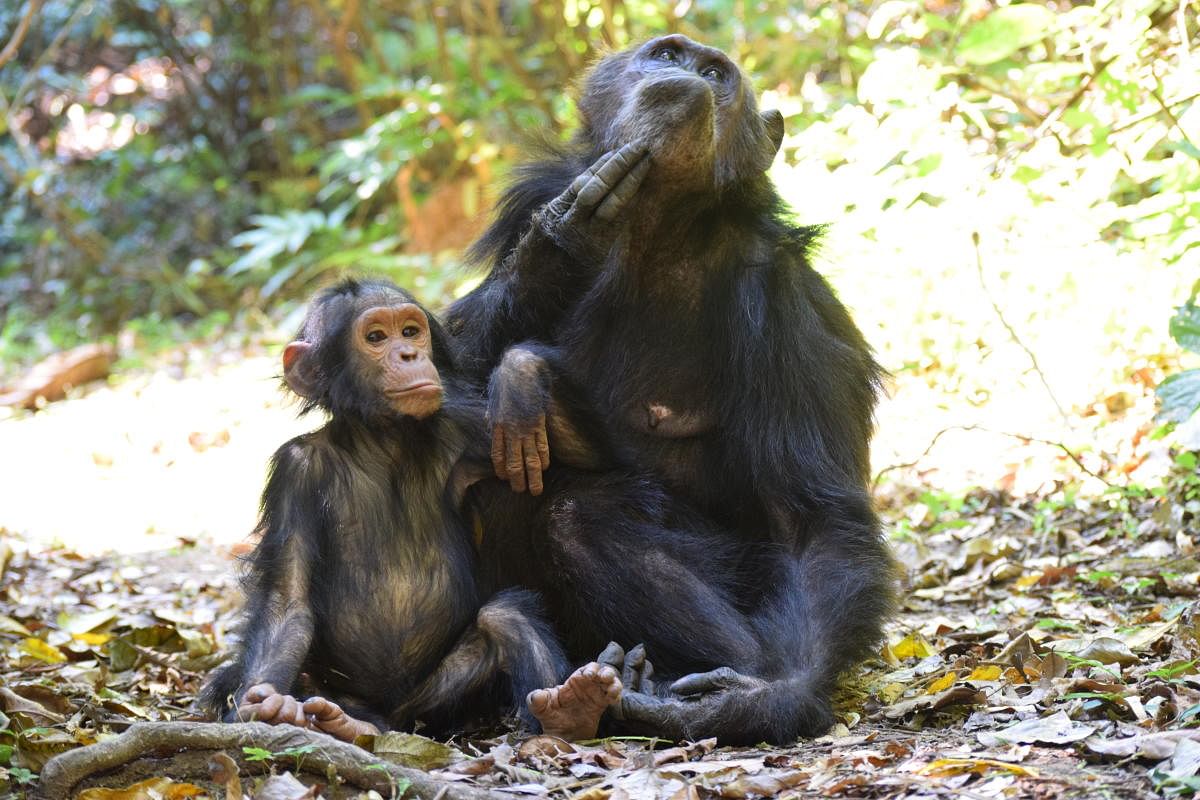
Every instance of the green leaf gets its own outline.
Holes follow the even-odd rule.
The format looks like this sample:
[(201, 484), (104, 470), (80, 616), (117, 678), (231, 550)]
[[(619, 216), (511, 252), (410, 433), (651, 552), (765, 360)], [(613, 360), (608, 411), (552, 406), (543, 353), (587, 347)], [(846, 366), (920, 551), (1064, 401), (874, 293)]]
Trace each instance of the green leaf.
[(1031, 3), (1008, 6), (997, 9), (982, 20), (968, 28), (958, 43), (957, 53), (966, 63), (974, 65), (985, 65), (994, 63), (1043, 38), (1055, 22), (1055, 14), (1044, 6)]
[(1200, 306), (1196, 305), (1192, 300), (1184, 305), (1179, 307), (1170, 321), (1169, 328), (1170, 335), (1184, 348), (1195, 353), (1200, 353)]
[(1200, 369), (1192, 369), (1169, 376), (1160, 383), (1156, 390), (1162, 405), (1159, 413), (1159, 417), (1177, 422), (1185, 421), (1200, 408)]
[(22, 785), (26, 785), (33, 782), (37, 778), (37, 774), (26, 768), (14, 767), (10, 767), (9, 772), (10, 776), (18, 783)]
[(272, 760), (273, 756), (272, 752), (263, 748), (253, 747), (243, 747), (242, 749), (247, 761), (255, 762)]

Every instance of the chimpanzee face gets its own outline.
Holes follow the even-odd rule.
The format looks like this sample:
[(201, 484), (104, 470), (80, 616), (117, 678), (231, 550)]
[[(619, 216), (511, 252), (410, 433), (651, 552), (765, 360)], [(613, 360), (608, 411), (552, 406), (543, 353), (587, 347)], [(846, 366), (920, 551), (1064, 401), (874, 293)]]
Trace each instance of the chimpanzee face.
[(438, 338), (442, 334), (411, 295), (388, 283), (349, 280), (318, 295), (313, 301), (297, 339), (284, 348), (284, 378), (290, 389), (308, 402), (306, 409), (320, 406), (336, 417), (345, 415), (372, 420), (395, 415), (417, 419), (427, 419), (442, 407), (443, 391), (442, 368), (453, 372), (452, 357)]
[(586, 125), (585, 134), (599, 150), (611, 150), (630, 142), (647, 142), (654, 165), (651, 172), (681, 188), (717, 189), (764, 173), (779, 149), (783, 133), (783, 119), (777, 110), (758, 113), (752, 88), (740, 69), (721, 51), (695, 42), (680, 34), (654, 38), (641, 46), (607, 58), (595, 67), (586, 83), (579, 104)]
[(365, 385), (374, 385), (393, 410), (400, 414), (420, 419), (430, 416), (440, 408), (443, 390), (437, 367), (433, 360), (432, 339), (428, 317), (420, 307), (411, 302), (397, 305), (367, 308), (359, 314), (353, 326), (353, 350), (361, 361), (360, 370)]

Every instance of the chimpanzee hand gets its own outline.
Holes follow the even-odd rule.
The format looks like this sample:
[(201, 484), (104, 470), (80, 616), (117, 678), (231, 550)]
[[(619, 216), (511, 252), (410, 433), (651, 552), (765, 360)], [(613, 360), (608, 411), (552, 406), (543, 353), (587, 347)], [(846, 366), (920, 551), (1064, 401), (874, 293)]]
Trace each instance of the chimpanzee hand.
[(524, 492), (527, 486), (532, 495), (540, 495), (543, 489), (542, 472), (549, 467), (550, 457), (546, 424), (546, 416), (550, 403), (550, 374), (545, 360), (534, 353), (519, 347), (511, 347), (505, 354), (500, 364), (493, 373), (489, 388), (489, 405), (488, 416), (492, 426), (491, 456), (495, 473), (500, 479), (508, 481), (513, 491)]
[(578, 260), (595, 263), (603, 259), (616, 235), (615, 221), (631, 200), (643, 181), (651, 163), (647, 145), (634, 141), (603, 155), (587, 170), (578, 176), (564, 192), (541, 209), (535, 217), (535, 223), (571, 257)]
[(288, 724), (304, 728), (309, 726), (301, 702), (292, 696), (279, 693), (272, 684), (264, 683), (249, 687), (237, 709), (237, 717), (239, 721), (256, 721), (274, 725)]

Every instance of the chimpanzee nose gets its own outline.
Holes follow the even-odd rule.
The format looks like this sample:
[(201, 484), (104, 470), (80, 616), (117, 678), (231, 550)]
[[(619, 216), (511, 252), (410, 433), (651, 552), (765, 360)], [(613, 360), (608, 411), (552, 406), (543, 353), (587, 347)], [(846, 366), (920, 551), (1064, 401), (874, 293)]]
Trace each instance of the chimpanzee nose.
[(414, 348), (405, 348), (400, 350), (399, 355), (402, 362), (410, 362), (416, 360), (419, 352)]

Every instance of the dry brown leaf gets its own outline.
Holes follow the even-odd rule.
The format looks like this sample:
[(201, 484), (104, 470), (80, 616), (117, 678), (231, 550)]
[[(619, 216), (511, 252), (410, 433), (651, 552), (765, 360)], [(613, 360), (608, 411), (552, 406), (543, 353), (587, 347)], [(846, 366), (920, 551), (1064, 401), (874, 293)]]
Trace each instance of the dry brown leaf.
[(186, 800), (190, 798), (206, 798), (210, 796), (203, 788), (189, 783), (177, 783), (166, 777), (157, 777), (141, 781), (123, 789), (99, 788), (85, 789), (76, 796), (76, 800)]
[(936, 695), (924, 695), (894, 704), (881, 710), (881, 714), (888, 719), (899, 719), (917, 711), (936, 710), (955, 705), (978, 705), (986, 702), (986, 696), (983, 692), (968, 686), (956, 686)]

